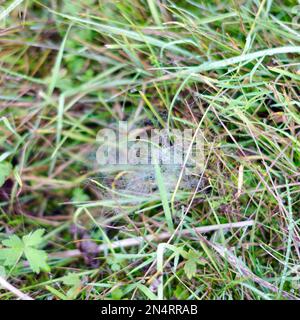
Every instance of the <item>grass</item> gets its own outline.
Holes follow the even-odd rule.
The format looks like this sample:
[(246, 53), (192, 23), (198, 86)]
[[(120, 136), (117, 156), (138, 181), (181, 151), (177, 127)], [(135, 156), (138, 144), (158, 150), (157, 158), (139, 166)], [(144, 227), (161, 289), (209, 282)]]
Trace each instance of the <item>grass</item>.
[[(0, 15), (0, 231), (0, 299), (217, 299), (251, 299), (299, 299), (299, 277), (300, 125), (300, 27), (296, 0), (170, 1), (166, 0), (82, 1), (52, 1), (16, 0), (3, 3)], [(204, 144), (204, 165), (196, 181), (185, 190), (180, 189), (183, 171), (175, 171), (176, 183), (168, 194), (172, 174), (166, 177), (159, 165), (155, 165), (154, 176), (150, 179), (140, 173), (114, 172), (107, 167), (99, 171), (95, 162), (96, 139), (99, 130), (113, 126), (117, 120), (127, 120), (132, 126), (159, 128), (194, 129), (202, 133)], [(13, 264), (5, 263), (5, 244), (12, 234), (30, 237), (37, 229), (45, 229), (43, 240), (37, 247), (48, 256), (49, 270), (34, 273), (26, 257), (16, 257)], [(146, 181), (156, 184), (157, 192), (136, 196), (136, 190), (146, 187)]]

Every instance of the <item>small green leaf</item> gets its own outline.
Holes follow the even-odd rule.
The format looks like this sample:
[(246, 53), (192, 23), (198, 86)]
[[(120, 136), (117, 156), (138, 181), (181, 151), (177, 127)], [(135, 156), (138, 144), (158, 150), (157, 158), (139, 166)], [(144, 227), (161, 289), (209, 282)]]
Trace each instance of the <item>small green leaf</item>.
[(206, 264), (202, 261), (204, 260), (201, 260), (202, 254), (194, 250), (190, 249), (189, 251), (184, 253), (183, 255), (185, 259), (187, 259), (184, 266), (184, 270), (188, 278), (189, 279), (190, 279), (196, 275), (197, 269), (197, 264)]
[(0, 261), (4, 261), (2, 265), (7, 266), (14, 267), (24, 255), (27, 260), (30, 267), (34, 272), (39, 273), (41, 269), (48, 272), (50, 269), (46, 262), (47, 258), (46, 252), (37, 248), (44, 240), (42, 236), (44, 233), (44, 229), (39, 229), (25, 236), (21, 239), (16, 235), (12, 235), (7, 239), (2, 241), (2, 244), (7, 248), (0, 249)]
[(175, 291), (174, 290), (175, 297), (179, 300), (187, 300), (189, 296), (188, 292), (183, 286), (179, 285), (177, 285)]
[(112, 271), (116, 272), (122, 269), (121, 262), (122, 264), (122, 259), (118, 258), (114, 256), (111, 256), (107, 257), (107, 263), (109, 264)]
[(4, 240), (3, 239), (2, 244), (5, 246), (13, 248), (19, 248), (23, 249), (23, 243), (21, 239), (16, 235), (12, 235), (8, 238), (10, 239)]
[(23, 249), (13, 248), (7, 248), (0, 250), (0, 260), (4, 260), (3, 265), (6, 266), (14, 266), (17, 264), (21, 257), (23, 253)]
[(25, 256), (29, 263), (30, 267), (33, 271), (33, 272), (38, 273), (42, 270), (48, 272), (50, 271), (50, 267), (48, 266), (46, 262), (47, 260), (47, 255), (45, 251), (36, 249), (31, 247), (25, 247), (24, 252)]
[(23, 253), (23, 243), (21, 239), (17, 236), (15, 235), (11, 235), (9, 239), (5, 240), (2, 241), (2, 244), (9, 248), (7, 248), (0, 250), (0, 260), (4, 260), (3, 266), (14, 266), (17, 264), (21, 257)]
[(6, 271), (4, 267), (2, 266), (0, 266), (0, 276), (4, 278), (6, 277)]
[(113, 300), (120, 300), (123, 296), (124, 293), (123, 292), (121, 289), (122, 288), (118, 288), (114, 289), (111, 293), (111, 296)]
[(79, 286), (81, 285), (81, 281), (79, 275), (75, 273), (68, 273), (67, 275), (63, 277), (63, 282), (65, 285), (72, 286)]
[(111, 265), (111, 270), (115, 272), (116, 272), (120, 270), (121, 270), (121, 266), (119, 264), (115, 263)]
[(73, 191), (72, 197), (72, 201), (77, 202), (82, 202), (89, 201), (90, 199), (88, 195), (84, 193), (84, 191), (80, 188), (75, 188)]
[(0, 188), (4, 184), (6, 180), (9, 176), (11, 172), (12, 168), (12, 165), (10, 163), (6, 162), (0, 162)]
[(70, 299), (75, 299), (76, 297), (79, 293), (82, 285), (81, 282), (79, 275), (75, 273), (69, 273), (67, 276), (63, 277), (63, 283), (68, 286), (71, 286), (67, 293), (67, 297)]
[(35, 231), (34, 232), (27, 235), (22, 238), (26, 246), (37, 246), (41, 244), (44, 241), (43, 236), (43, 235), (45, 231), (44, 229), (39, 229)]
[(192, 277), (196, 275), (197, 268), (197, 264), (193, 261), (192, 260), (188, 260), (188, 262), (187, 260), (184, 266), (184, 270), (188, 278), (188, 279), (192, 279)]

